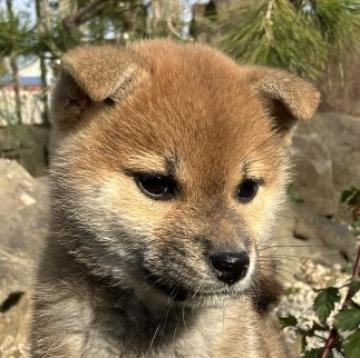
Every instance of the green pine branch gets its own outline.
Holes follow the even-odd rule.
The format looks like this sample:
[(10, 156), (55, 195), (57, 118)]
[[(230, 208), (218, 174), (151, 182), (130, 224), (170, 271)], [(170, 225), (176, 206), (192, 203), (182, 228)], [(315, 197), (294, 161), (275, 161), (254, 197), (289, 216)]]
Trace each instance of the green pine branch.
[(211, 20), (211, 30), (220, 32), (221, 36), (217, 42), (219, 47), (240, 62), (267, 65), (283, 68), (312, 80), (319, 78), (323, 73), (331, 58), (336, 56), (340, 68), (350, 48), (353, 50), (359, 47), (360, 35), (360, 9), (357, 0), (304, 0), (300, 1), (282, 0), (268, 0), (261, 2), (259, 6), (249, 5), (239, 5), (224, 12)]

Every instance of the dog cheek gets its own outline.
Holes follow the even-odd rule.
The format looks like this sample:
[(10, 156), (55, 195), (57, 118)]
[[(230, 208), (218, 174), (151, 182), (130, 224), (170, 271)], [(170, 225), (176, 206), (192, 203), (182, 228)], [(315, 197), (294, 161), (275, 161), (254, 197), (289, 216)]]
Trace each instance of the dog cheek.
[(281, 190), (270, 188), (264, 188), (254, 202), (242, 208), (241, 214), (246, 225), (250, 233), (250, 236), (258, 243), (267, 239), (270, 235), (276, 223), (279, 211), (283, 203), (286, 199), (286, 194)]
[(116, 174), (108, 174), (99, 195), (99, 203), (104, 203), (105, 210), (111, 213), (114, 220), (118, 220), (131, 229), (133, 232), (141, 234), (146, 232), (150, 234), (161, 225), (164, 218), (171, 209), (170, 205), (154, 201), (145, 197), (138, 189), (132, 179)]

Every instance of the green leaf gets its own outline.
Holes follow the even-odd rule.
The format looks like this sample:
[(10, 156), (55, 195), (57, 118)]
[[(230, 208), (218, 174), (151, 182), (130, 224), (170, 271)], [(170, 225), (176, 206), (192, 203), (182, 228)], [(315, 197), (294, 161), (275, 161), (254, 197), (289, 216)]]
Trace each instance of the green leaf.
[(360, 322), (360, 309), (352, 308), (351, 308), (339, 312), (336, 316), (334, 323), (334, 326), (341, 331), (345, 331), (349, 330), (350, 331), (355, 329), (359, 326)]
[(340, 298), (339, 291), (336, 287), (330, 287), (320, 291), (314, 302), (313, 308), (318, 317), (319, 317), (320, 321), (325, 322), (334, 308), (335, 302), (339, 302)]
[(313, 322), (312, 326), (308, 330), (308, 335), (313, 335), (315, 331), (327, 331), (328, 329), (328, 328), (326, 325), (325, 327), (318, 324), (319, 323)]
[(360, 280), (358, 279), (353, 279), (349, 286), (349, 295), (351, 299), (360, 289)]
[(341, 202), (350, 205), (357, 205), (360, 201), (360, 190), (356, 188), (352, 188), (348, 190), (344, 190), (341, 195)]
[(319, 349), (312, 349), (309, 351), (305, 351), (302, 356), (304, 358), (318, 358), (322, 352), (324, 350), (321, 348), (317, 348)]
[(304, 352), (307, 346), (307, 343), (306, 336), (304, 333), (301, 337), (301, 348), (303, 352)]
[(298, 322), (296, 318), (297, 317), (291, 316), (293, 315), (289, 315), (285, 317), (281, 317), (280, 315), (279, 319), (281, 323), (283, 328), (291, 326), (296, 326)]
[(344, 350), (345, 356), (347, 358), (359, 358), (360, 356), (360, 330), (358, 329), (350, 336), (348, 338), (344, 346)]
[(352, 226), (354, 235), (357, 236), (359, 236), (360, 234), (360, 219), (358, 219), (354, 221), (351, 226)]

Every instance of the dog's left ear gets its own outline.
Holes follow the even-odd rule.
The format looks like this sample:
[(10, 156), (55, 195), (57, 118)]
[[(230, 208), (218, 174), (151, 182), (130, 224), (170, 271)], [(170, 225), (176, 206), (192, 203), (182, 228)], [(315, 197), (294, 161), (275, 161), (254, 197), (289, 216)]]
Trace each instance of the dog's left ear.
[(312, 84), (300, 78), (282, 70), (257, 66), (250, 66), (244, 68), (246, 79), (258, 92), (267, 112), (274, 121), (275, 129), (280, 133), (285, 135), (297, 120), (310, 120), (315, 113), (320, 101), (320, 93)]

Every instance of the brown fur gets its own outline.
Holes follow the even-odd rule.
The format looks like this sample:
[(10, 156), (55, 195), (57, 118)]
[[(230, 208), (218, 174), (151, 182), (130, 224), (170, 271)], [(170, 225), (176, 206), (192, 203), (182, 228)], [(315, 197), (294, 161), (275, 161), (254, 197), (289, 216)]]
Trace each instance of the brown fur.
[[(127, 49), (109, 46), (78, 48), (64, 56), (62, 72), (54, 95), (53, 118), (56, 126), (54, 156), (52, 160), (52, 212), (51, 233), (40, 269), (31, 337), (32, 357), (289, 357), (267, 313), (269, 303), (276, 300), (281, 287), (275, 276), (276, 269), (270, 259), (259, 259), (259, 248), (269, 242), (278, 209), (285, 198), (285, 191), (289, 176), (287, 158), (283, 145), (285, 135), (295, 119), (310, 120), (320, 100), (317, 91), (308, 83), (283, 71), (251, 66), (238, 66), (222, 54), (202, 45), (180, 45), (165, 40), (140, 42)], [(207, 259), (208, 252), (218, 248), (248, 250), (251, 261), (249, 272), (243, 280), (230, 287), (216, 279)], [(160, 172), (173, 176), (182, 188), (174, 200), (158, 201), (146, 197), (135, 184), (133, 172)], [(164, 284), (175, 284), (193, 293), (183, 302), (177, 302), (145, 282), (144, 269), (161, 278)], [(235, 198), (236, 188), (245, 177), (262, 178), (262, 183), (254, 200), (245, 205)]]

